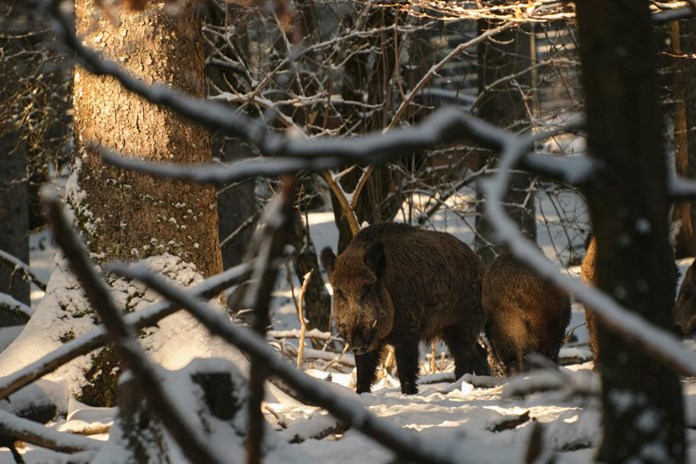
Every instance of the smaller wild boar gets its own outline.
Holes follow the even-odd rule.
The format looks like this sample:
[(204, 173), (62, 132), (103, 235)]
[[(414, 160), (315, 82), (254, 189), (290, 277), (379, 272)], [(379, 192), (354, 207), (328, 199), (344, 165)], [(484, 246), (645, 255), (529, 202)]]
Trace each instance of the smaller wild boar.
[[(596, 241), (594, 236), (590, 236), (589, 241), (586, 246), (586, 253), (581, 264), (581, 269), (580, 278), (583, 283), (592, 287), (596, 286), (595, 258), (596, 254)], [(598, 346), (597, 333), (597, 320), (593, 310), (584, 305), (585, 313), (586, 327), (588, 332), (589, 344), (592, 353), (594, 364), (594, 370), (598, 372), (600, 364), (600, 354)]]
[(490, 265), (484, 276), (482, 299), (487, 318), (485, 332), (491, 347), (490, 363), (492, 372), (497, 375), (510, 375), (527, 369), (526, 354), (536, 352), (556, 362), (570, 317), (571, 309), (569, 296), (543, 279), (535, 272), (519, 261), (508, 251), (504, 251)]
[(696, 260), (688, 269), (682, 282), (675, 304), (673, 313), (674, 321), (677, 331), (683, 335), (694, 335), (696, 332), (696, 272), (694, 268)]
[(488, 373), (485, 357), (477, 347), (477, 338), (485, 321), (481, 300), (482, 262), (468, 246), (449, 234), (418, 229), (405, 224), (383, 223), (367, 227), (359, 232), (345, 251), (337, 257), (330, 248), (323, 249), (320, 257), (334, 291), (333, 311), (340, 334), (351, 347), (355, 355), (357, 374), (357, 393), (369, 392), (386, 344), (394, 346), (396, 363), (403, 394), (414, 394), (418, 391), (416, 383), (419, 369), (419, 342), (440, 338), (446, 343), (455, 361), (455, 373), (458, 378), (465, 373)]

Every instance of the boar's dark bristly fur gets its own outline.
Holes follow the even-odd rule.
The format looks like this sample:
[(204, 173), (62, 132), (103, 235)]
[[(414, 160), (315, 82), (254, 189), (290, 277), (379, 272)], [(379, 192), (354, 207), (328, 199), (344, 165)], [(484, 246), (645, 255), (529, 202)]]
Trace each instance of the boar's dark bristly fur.
[(375, 378), (382, 351), (387, 344), (394, 346), (397, 368), (403, 394), (415, 394), (418, 390), (416, 384), (419, 366), (419, 342), (440, 338), (446, 343), (454, 359), (457, 378), (468, 372), (487, 373), (485, 359), (477, 348), (477, 337), (486, 319), (481, 304), (482, 262), (468, 246), (449, 234), (418, 229), (404, 224), (383, 223), (367, 227), (359, 232), (346, 250), (337, 257), (328, 247), (321, 251), (321, 261), (327, 272), (334, 292), (333, 311), (340, 334), (351, 347), (355, 355), (357, 372), (357, 393), (368, 392)]
[(696, 278), (695, 261), (688, 269), (681, 284), (675, 304), (673, 313), (676, 330), (683, 335), (694, 335), (696, 332)]
[(504, 251), (490, 265), (484, 277), (482, 299), (487, 319), (485, 331), (491, 347), (491, 370), (498, 375), (511, 375), (527, 369), (526, 356), (530, 353), (539, 353), (556, 363), (570, 317), (571, 309), (569, 296), (543, 279), (535, 272), (519, 261), (508, 251)]

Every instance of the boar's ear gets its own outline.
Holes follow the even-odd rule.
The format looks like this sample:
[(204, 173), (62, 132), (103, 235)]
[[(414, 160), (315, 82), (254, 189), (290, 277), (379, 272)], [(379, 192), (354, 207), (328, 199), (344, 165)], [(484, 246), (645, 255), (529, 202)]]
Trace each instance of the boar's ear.
[(333, 251), (330, 247), (325, 247), (321, 252), (320, 256), (320, 260), (322, 265), (329, 275), (333, 273), (336, 261), (336, 256)]
[(371, 244), (365, 249), (365, 263), (379, 279), (383, 274), (386, 266), (386, 260), (384, 252), (384, 245), (382, 241), (378, 241)]

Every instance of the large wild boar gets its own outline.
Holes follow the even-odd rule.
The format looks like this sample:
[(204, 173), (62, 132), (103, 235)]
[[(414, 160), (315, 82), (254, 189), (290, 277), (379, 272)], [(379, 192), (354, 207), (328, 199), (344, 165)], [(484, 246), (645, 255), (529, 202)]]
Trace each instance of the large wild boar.
[(488, 373), (485, 357), (477, 347), (477, 337), (485, 322), (481, 301), (482, 262), (468, 246), (449, 234), (418, 229), (405, 224), (383, 223), (367, 227), (359, 232), (345, 251), (337, 257), (329, 247), (322, 250), (321, 259), (334, 291), (333, 311), (340, 334), (351, 347), (355, 355), (357, 372), (357, 393), (369, 392), (376, 375), (376, 371), (386, 344), (393, 345), (402, 393), (415, 394), (418, 390), (416, 383), (419, 369), (419, 342), (440, 338), (446, 343), (455, 361), (455, 373), (458, 378), (465, 373)]
[(673, 315), (676, 328), (682, 335), (694, 335), (696, 332), (696, 272), (695, 270), (696, 260), (688, 269), (683, 280), (675, 303)]
[(569, 296), (542, 278), (534, 271), (519, 261), (508, 251), (504, 251), (490, 265), (484, 277), (482, 289), (482, 300), (487, 319), (485, 331), (491, 347), (491, 370), (498, 375), (510, 375), (527, 369), (526, 356), (530, 353), (538, 353), (557, 363), (559, 351), (570, 319), (571, 308)]

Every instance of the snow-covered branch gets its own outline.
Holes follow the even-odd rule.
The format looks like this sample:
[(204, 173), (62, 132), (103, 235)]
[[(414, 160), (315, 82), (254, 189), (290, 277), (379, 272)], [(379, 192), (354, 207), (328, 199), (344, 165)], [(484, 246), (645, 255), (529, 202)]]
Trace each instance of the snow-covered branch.
[(82, 436), (56, 431), (48, 428), (42, 424), (27, 419), (21, 418), (0, 409), (0, 436), (11, 437), (49, 449), (57, 451), (69, 453), (87, 450), (92, 450), (96, 451), (101, 448), (102, 442)]
[[(265, 338), (266, 329), (271, 325), (270, 312), (272, 294), (279, 272), (275, 262), (282, 257), (294, 227), (293, 201), (295, 186), (295, 179), (289, 177), (284, 179), (281, 193), (270, 202), (265, 212), (264, 225), (257, 257), (254, 261), (254, 271), (246, 299), (254, 312), (252, 327), (256, 333)], [(246, 446), (247, 450), (247, 463), (252, 464), (261, 462), (262, 450), (265, 422), (262, 412), (262, 404), (265, 393), (264, 383), (272, 373), (264, 362), (251, 353), (252, 360), (249, 378), (249, 404), (248, 411), (249, 423)]]
[(89, 302), (99, 316), (119, 356), (131, 371), (145, 397), (186, 456), (193, 462), (200, 460), (211, 463), (224, 463), (228, 461), (213, 443), (209, 443), (175, 400), (171, 394), (165, 389), (155, 365), (150, 362), (142, 348), (137, 342), (133, 328), (126, 323), (109, 292), (107, 285), (96, 272), (85, 248), (64, 214), (60, 197), (55, 190), (43, 188), (42, 193), (42, 200), (46, 215), (52, 226), (56, 240), (69, 263), (71, 269), (80, 283)]
[(106, 161), (121, 168), (139, 171), (158, 176), (190, 181), (222, 184), (258, 175), (275, 175), (306, 170), (316, 171), (344, 166), (347, 162), (359, 164), (378, 164), (397, 160), (408, 154), (441, 146), (464, 142), (474, 143), (480, 146), (496, 149), (500, 147), (501, 138), (508, 137), (496, 127), (455, 108), (444, 108), (434, 113), (417, 126), (395, 129), (386, 133), (372, 133), (360, 137), (332, 138), (328, 137), (311, 140), (305, 140), (269, 134), (263, 141), (252, 141), (265, 153), (273, 158), (253, 158), (222, 167), (218, 165), (202, 166), (188, 166), (182, 170), (180, 165), (165, 163), (151, 163), (140, 161), (134, 158), (117, 156), (111, 151), (101, 147), (100, 152)]
[(0, 292), (0, 328), (26, 324), (33, 313), (32, 309), (23, 303), (18, 301), (9, 295)]
[(671, 172), (668, 179), (668, 194), (673, 200), (686, 199), (692, 199), (696, 198), (696, 181), (679, 177), (675, 172)]
[(28, 264), (23, 262), (17, 258), (2, 250), (0, 250), (0, 261), (2, 261), (9, 265), (13, 266), (14, 270), (17, 271), (22, 272), (26, 278), (40, 289), (45, 292), (47, 287), (46, 283), (32, 271)]

